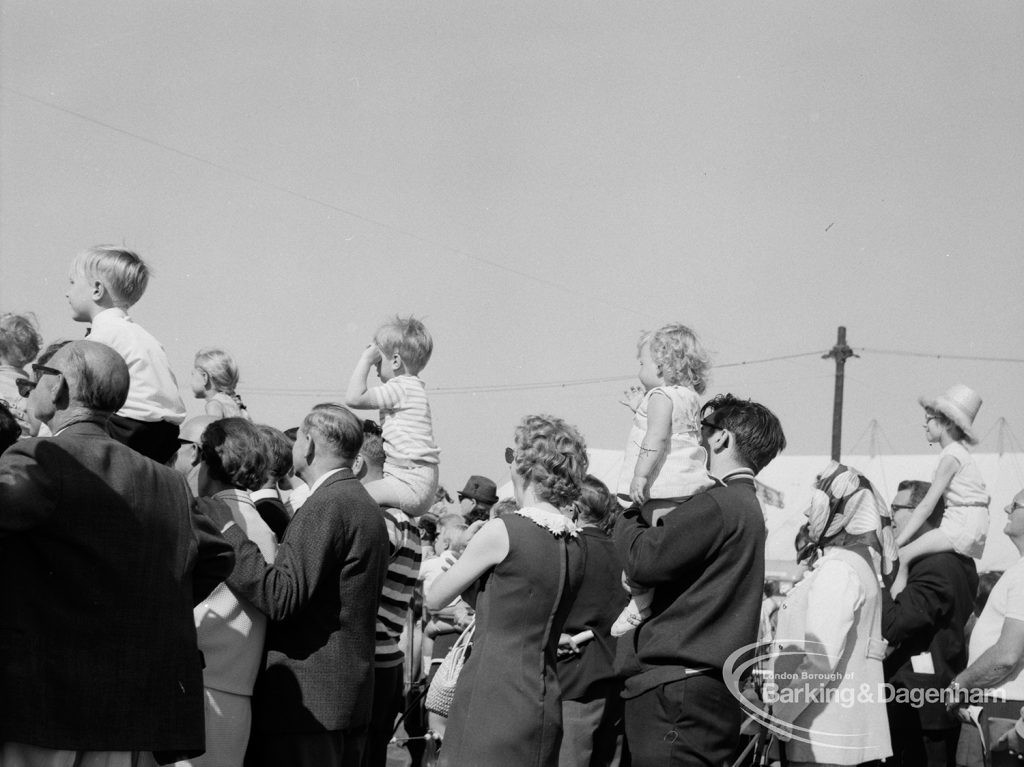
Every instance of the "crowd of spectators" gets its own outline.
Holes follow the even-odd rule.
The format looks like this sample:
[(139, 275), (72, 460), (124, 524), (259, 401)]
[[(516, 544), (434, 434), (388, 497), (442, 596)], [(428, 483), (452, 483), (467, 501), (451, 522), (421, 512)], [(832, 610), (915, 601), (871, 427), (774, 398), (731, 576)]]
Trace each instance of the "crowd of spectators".
[[(510, 427), (508, 498), (488, 476), (472, 475), (454, 498), (438, 482), (440, 461), (421, 372), (434, 348), (428, 331), (413, 317), (388, 319), (360, 357), (341, 403), (318, 403), (284, 431), (260, 422), (238, 395), (239, 370), (226, 351), (209, 347), (196, 354), (188, 383), (206, 413), (189, 420), (164, 348), (127, 314), (149, 283), (145, 263), (131, 251), (103, 246), (82, 251), (73, 261), (67, 295), (73, 318), (89, 325), (88, 338), (45, 345), (32, 315), (0, 314), (0, 576), (8, 583), (0, 607), (0, 765), (385, 765), (395, 744), (406, 745), (413, 764), (478, 765), (647, 765), (755, 763), (984, 765), (1024, 747), (1024, 558), (1003, 574), (978, 574), (975, 561), (987, 530), (988, 496), (966, 449), (981, 398), (962, 385), (923, 402), (927, 437), (943, 448), (934, 482), (904, 481), (889, 504), (858, 470), (833, 461), (820, 472), (795, 555), (807, 570), (799, 583), (765, 587), (765, 524), (754, 477), (786, 446), (782, 426), (768, 407), (728, 394), (699, 403), (708, 361), (691, 330), (675, 323), (640, 338), (641, 384), (623, 475), (612, 489), (590, 474), (584, 435), (558, 417), (535, 414)], [(453, 645), (473, 639), (449, 710), (427, 710), (423, 694)], [(1024, 491), (1007, 508), (1006, 534), (1024, 556)], [(379, 421), (358, 417), (352, 410), (377, 409)]]

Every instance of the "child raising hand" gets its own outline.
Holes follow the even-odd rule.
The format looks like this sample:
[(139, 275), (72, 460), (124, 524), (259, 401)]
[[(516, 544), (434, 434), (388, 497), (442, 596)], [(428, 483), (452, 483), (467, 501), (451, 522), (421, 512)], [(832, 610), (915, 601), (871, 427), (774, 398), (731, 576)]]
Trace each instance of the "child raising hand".
[[(430, 408), (424, 383), (418, 376), (432, 355), (432, 339), (422, 322), (412, 317), (405, 318), (396, 316), (376, 330), (373, 343), (364, 350), (352, 374), (346, 394), (347, 406), (361, 409), (378, 408), (385, 448), (384, 478), (366, 484), (366, 489), (379, 505), (396, 508), (413, 517), (423, 514), (432, 503), (438, 482), (439, 451), (434, 441)], [(374, 367), (381, 382), (381, 386), (367, 387), (367, 376)]]
[[(710, 357), (692, 330), (682, 324), (674, 323), (642, 336), (638, 343), (639, 379), (644, 391), (635, 411), (618, 486), (619, 501), (640, 505), (644, 518), (652, 525), (686, 498), (710, 488), (714, 483), (706, 471), (706, 453), (700, 442), (700, 394), (705, 391)], [(650, 615), (651, 591), (626, 582), (633, 598), (613, 625), (611, 634), (620, 636), (639, 625)]]

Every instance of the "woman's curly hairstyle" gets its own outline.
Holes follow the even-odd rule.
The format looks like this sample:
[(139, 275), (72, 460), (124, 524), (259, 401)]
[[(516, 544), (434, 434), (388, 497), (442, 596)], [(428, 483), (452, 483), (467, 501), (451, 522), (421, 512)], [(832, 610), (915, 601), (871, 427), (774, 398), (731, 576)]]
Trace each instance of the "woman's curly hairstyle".
[(710, 355), (692, 329), (678, 323), (670, 323), (652, 332), (643, 333), (638, 343), (638, 353), (644, 345), (649, 344), (651, 358), (661, 369), (661, 375), (669, 385), (685, 385), (701, 395), (705, 392), (710, 366)]
[(576, 428), (557, 417), (545, 415), (525, 416), (515, 431), (516, 448), (513, 464), (517, 473), (530, 482), (538, 498), (546, 501), (561, 509), (573, 503), (580, 497), (582, 485), (588, 469), (588, 459), (585, 442)]
[(258, 489), (266, 482), (268, 474), (268, 462), (263, 450), (263, 442), (258, 429), (245, 418), (233, 417), (216, 421), (207, 426), (202, 435), (200, 444), (201, 458), (212, 478), (225, 482), (237, 488), (250, 491)]
[(12, 313), (0, 314), (0, 359), (6, 360), (7, 364), (19, 368), (23, 367), (34, 359), (42, 346), (43, 340), (38, 330), (34, 315), (30, 314), (20, 315)]

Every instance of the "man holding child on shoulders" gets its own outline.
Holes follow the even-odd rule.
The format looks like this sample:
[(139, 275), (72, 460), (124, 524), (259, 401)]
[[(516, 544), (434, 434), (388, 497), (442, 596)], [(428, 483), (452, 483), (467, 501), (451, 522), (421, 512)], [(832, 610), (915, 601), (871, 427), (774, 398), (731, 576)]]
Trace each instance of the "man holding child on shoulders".
[(635, 767), (696, 764), (725, 764), (731, 761), (739, 741), (741, 707), (722, 679), (723, 664), (734, 651), (756, 642), (764, 575), (765, 525), (755, 491), (754, 476), (785, 447), (785, 437), (777, 417), (762, 405), (726, 394), (713, 398), (702, 408), (701, 433), (710, 472), (721, 483), (681, 503), (653, 527), (646, 523), (636, 506), (626, 510), (614, 528), (615, 542), (627, 576), (638, 584), (654, 588), (651, 618), (619, 641), (632, 642), (639, 670), (625, 682), (625, 730)]

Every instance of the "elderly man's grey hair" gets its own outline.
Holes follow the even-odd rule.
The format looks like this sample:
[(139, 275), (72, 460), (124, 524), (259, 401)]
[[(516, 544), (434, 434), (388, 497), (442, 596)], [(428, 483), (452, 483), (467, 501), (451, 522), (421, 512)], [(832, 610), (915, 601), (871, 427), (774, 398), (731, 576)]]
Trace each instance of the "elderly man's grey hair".
[(86, 340), (79, 340), (66, 345), (55, 354), (48, 365), (62, 372), (67, 382), (71, 404), (99, 412), (114, 413), (123, 406), (127, 398), (130, 378), (127, 365), (118, 352), (104, 344)]

